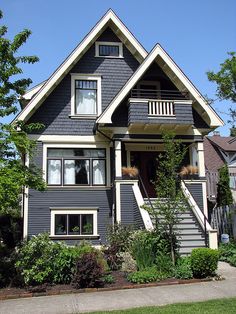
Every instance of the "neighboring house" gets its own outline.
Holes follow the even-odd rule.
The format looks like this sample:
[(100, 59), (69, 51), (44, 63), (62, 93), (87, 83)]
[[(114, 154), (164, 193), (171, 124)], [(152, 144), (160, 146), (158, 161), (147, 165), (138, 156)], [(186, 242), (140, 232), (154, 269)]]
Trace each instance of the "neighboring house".
[(215, 203), (217, 194), (218, 170), (225, 164), (227, 164), (229, 170), (230, 178), (230, 185), (234, 201), (236, 201), (236, 138), (231, 136), (226, 137), (220, 136), (219, 132), (214, 132), (214, 136), (206, 136), (204, 139), (204, 153), (205, 163), (207, 182), (207, 193), (209, 201)]
[[(152, 181), (156, 166), (156, 158), (163, 149), (162, 130), (173, 130), (176, 134), (176, 138), (180, 139), (189, 147), (185, 163), (198, 166), (200, 176), (195, 180), (186, 180), (182, 185), (184, 192), (188, 197), (190, 207), (179, 227), (181, 231), (181, 253), (188, 253), (193, 247), (204, 246), (204, 212), (207, 216), (206, 186), (203, 144), (203, 135), (207, 134), (223, 123), (196, 88), (162, 47), (158, 44), (148, 53), (111, 9), (109, 10), (67, 58), (46, 81), (27, 92), (23, 98), (24, 107), (15, 120), (22, 120), (28, 123), (41, 122), (46, 126), (43, 130), (31, 135), (37, 142), (36, 164), (43, 169), (48, 188), (46, 192), (25, 191), (24, 209), (24, 238), (43, 232), (49, 232), (53, 240), (64, 240), (69, 244), (74, 244), (81, 239), (88, 239), (95, 245), (104, 244), (107, 225), (116, 222), (134, 225), (138, 228), (153, 229), (152, 221), (147, 211), (141, 208), (145, 201), (155, 196)], [(133, 180), (122, 177), (122, 166), (138, 166), (145, 189), (139, 187), (138, 180)], [(216, 238), (207, 221), (206, 228), (210, 235), (210, 247), (216, 247)]]

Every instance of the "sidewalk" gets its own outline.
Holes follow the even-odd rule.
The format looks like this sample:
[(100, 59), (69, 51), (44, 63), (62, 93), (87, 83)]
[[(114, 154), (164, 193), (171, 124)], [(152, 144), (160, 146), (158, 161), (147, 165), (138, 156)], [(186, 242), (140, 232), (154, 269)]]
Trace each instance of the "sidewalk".
[(191, 284), (144, 288), (127, 290), (123, 290), (104, 292), (100, 292), (77, 294), (42, 297), (10, 300), (0, 301), (0, 314), (65, 314), (80, 313), (94, 311), (104, 311), (118, 309), (124, 309), (145, 306), (163, 305), (172, 303), (187, 302), (202, 301), (219, 298), (236, 297), (236, 269), (223, 262), (219, 263), (219, 269), (218, 273), (227, 279), (225, 280)]

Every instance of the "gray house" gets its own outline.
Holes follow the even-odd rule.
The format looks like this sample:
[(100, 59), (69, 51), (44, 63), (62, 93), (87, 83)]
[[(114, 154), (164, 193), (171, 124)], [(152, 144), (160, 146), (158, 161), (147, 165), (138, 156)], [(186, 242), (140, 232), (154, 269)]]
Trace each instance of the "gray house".
[[(48, 188), (44, 193), (25, 189), (24, 209), (24, 237), (29, 237), (45, 231), (50, 233), (51, 239), (64, 240), (71, 245), (82, 239), (90, 239), (95, 246), (104, 243), (107, 225), (117, 222), (151, 230), (153, 226), (151, 218), (142, 205), (155, 197), (152, 182), (155, 171), (157, 155), (164, 149), (161, 134), (165, 130), (174, 130), (176, 137), (182, 140), (188, 147), (188, 155), (185, 162), (198, 167), (198, 179), (182, 181), (182, 188), (189, 201), (189, 209), (184, 215), (180, 226), (181, 234), (181, 253), (188, 253), (192, 248), (205, 245), (205, 237), (209, 235), (209, 247), (217, 247), (215, 232), (206, 220), (207, 209), (206, 187), (203, 144), (203, 136), (223, 124), (221, 120), (199, 92), (162, 47), (158, 44), (148, 53), (111, 9), (109, 10), (49, 78), (25, 94), (22, 101), (24, 107), (15, 120), (22, 120), (28, 123), (40, 122), (46, 125), (44, 129), (30, 136), (37, 141), (37, 152), (35, 158), (37, 165), (42, 168)], [(135, 166), (139, 168), (140, 178), (135, 180), (122, 176), (122, 166)]]

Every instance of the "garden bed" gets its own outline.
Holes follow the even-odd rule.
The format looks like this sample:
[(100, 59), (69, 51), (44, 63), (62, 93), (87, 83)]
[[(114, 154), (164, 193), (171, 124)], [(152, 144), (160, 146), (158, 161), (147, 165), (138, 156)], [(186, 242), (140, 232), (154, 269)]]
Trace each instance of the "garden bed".
[(142, 288), (167, 285), (186, 284), (204, 282), (213, 280), (212, 278), (198, 279), (191, 279), (185, 280), (181, 279), (170, 278), (156, 282), (149, 283), (143, 284), (138, 284), (130, 283), (127, 279), (125, 273), (120, 271), (114, 271), (111, 275), (115, 278), (115, 282), (111, 284), (106, 284), (101, 288), (94, 288), (76, 289), (71, 285), (50, 285), (36, 286), (32, 288), (6, 288), (0, 289), (0, 300), (21, 298), (43, 296), (58, 295), (62, 294), (79, 293), (104, 291), (108, 291), (126, 289)]

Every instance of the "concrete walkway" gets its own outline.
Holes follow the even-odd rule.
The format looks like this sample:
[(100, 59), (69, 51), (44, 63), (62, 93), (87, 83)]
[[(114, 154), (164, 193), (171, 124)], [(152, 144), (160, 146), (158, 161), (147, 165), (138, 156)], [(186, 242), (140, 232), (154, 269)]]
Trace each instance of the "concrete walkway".
[(65, 314), (80, 313), (94, 311), (104, 311), (118, 309), (123, 309), (146, 306), (163, 305), (174, 303), (201, 301), (219, 298), (223, 298), (236, 297), (236, 269), (223, 262), (219, 263), (219, 269), (218, 273), (227, 279), (226, 280), (182, 285), (164, 286), (145, 288), (104, 292), (100, 292), (77, 294), (30, 298), (0, 301), (0, 314)]

